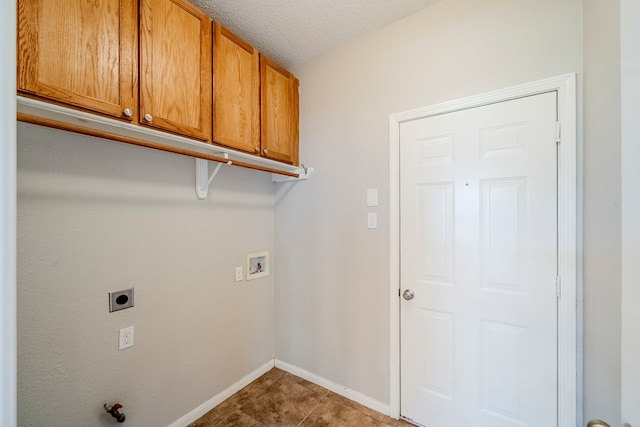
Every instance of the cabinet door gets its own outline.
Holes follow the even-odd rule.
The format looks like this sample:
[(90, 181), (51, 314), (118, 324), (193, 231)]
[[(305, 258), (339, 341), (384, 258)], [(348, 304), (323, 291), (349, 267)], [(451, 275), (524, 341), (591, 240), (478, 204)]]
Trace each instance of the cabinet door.
[(207, 141), (211, 139), (211, 106), (212, 102), (211, 83), (211, 22), (205, 14), (185, 1), (181, 0), (141, 0), (140, 5), (140, 123), (174, 133)]
[(261, 142), (262, 156), (275, 160), (298, 165), (298, 126), (299, 116), (298, 80), (289, 72), (264, 56), (260, 57), (261, 78)]
[(214, 49), (213, 58), (214, 68), (213, 72), (214, 80), (213, 137), (215, 143), (252, 153), (260, 153), (260, 79), (259, 54), (257, 50), (217, 23), (214, 23)]
[(27, 95), (34, 95), (108, 115), (131, 120), (137, 112), (137, 96), (135, 92), (137, 71), (137, 9), (135, 0), (18, 0), (18, 73), (17, 78), (18, 90)]

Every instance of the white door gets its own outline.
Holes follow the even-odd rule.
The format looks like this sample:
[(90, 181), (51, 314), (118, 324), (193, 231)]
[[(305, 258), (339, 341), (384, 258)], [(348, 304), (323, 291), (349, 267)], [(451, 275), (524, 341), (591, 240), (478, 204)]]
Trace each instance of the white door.
[(542, 94), (402, 123), (400, 127), (401, 287), (409, 299), (401, 298), (401, 415), (419, 424), (430, 427), (557, 427), (557, 146), (556, 141), (557, 93)]

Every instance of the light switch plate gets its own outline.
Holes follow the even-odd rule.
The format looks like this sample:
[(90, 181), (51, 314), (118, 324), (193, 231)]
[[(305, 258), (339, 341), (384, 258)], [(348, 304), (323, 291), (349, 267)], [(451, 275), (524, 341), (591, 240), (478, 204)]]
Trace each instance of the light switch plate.
[(368, 213), (367, 226), (369, 229), (376, 229), (377, 227), (377, 213), (373, 212), (369, 212), (371, 213)]
[(367, 206), (369, 207), (373, 207), (378, 206), (378, 190), (379, 189), (376, 188), (372, 189), (367, 189)]
[(242, 266), (239, 266), (235, 267), (235, 280), (236, 282), (244, 280), (243, 279), (243, 268)]

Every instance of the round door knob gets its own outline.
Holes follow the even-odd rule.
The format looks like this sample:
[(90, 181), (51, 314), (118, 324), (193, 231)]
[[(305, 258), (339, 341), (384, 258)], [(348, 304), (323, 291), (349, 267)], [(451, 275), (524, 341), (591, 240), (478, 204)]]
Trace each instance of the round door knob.
[(258, 147), (255, 147), (254, 150), (256, 153), (260, 153), (258, 152), (260, 151)]
[(263, 152), (265, 155), (268, 154), (268, 149), (264, 149)]
[(144, 115), (144, 120), (148, 122), (152, 122), (153, 118), (152, 115), (147, 113), (147, 114)]
[(123, 113), (124, 113), (125, 116), (131, 118), (133, 114), (132, 110), (128, 108), (126, 108)]
[(413, 299), (415, 295), (413, 291), (409, 289), (406, 289), (403, 293), (403, 298), (406, 300), (411, 300)]

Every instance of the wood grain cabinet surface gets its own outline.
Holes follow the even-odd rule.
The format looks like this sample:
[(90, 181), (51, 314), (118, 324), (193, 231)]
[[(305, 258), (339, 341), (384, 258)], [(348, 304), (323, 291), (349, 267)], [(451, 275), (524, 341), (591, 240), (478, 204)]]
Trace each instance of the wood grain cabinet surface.
[(260, 79), (259, 54), (257, 50), (219, 24), (214, 22), (214, 45), (213, 60), (214, 90), (213, 119), (213, 142), (250, 153), (259, 154), (260, 150)]
[(298, 81), (291, 73), (263, 55), (185, 0), (18, 0), (18, 90), (20, 94), (128, 121), (136, 124), (219, 145), (292, 165), (298, 165), (299, 114)]
[(137, 111), (137, 0), (105, 0), (97, 1), (75, 0), (18, 0), (18, 71), (17, 80), (18, 90), (23, 94), (86, 109), (98, 113), (127, 120), (135, 120)]
[(212, 77), (212, 59), (211, 20), (207, 15), (184, 0), (140, 0), (140, 123), (144, 125), (210, 142), (211, 135)]
[(263, 55), (251, 46), (219, 24), (214, 23), (214, 96), (213, 125), (214, 143), (223, 145), (274, 160), (298, 165), (298, 80), (289, 72)]
[(298, 164), (299, 127), (299, 96), (298, 91), (299, 83), (295, 76), (262, 54), (260, 59), (261, 77), (261, 154), (265, 157), (275, 160), (296, 165)]

